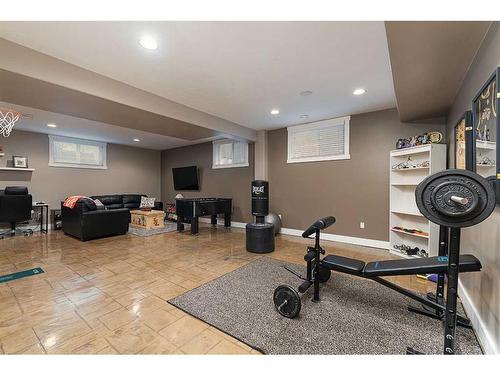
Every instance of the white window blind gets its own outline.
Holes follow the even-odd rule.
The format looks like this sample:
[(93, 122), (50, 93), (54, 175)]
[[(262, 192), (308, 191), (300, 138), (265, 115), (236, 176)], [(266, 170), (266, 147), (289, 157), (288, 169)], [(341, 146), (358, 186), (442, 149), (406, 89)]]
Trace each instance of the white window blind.
[(82, 168), (107, 169), (106, 156), (106, 143), (59, 136), (49, 136), (49, 166)]
[(249, 166), (248, 159), (248, 143), (241, 141), (232, 140), (228, 139), (218, 140), (213, 142), (213, 168), (221, 168), (240, 167), (244, 167)]
[(350, 116), (341, 118), (326, 120), (307, 124), (288, 127), (288, 163), (306, 162), (332, 160), (349, 159), (349, 126)]

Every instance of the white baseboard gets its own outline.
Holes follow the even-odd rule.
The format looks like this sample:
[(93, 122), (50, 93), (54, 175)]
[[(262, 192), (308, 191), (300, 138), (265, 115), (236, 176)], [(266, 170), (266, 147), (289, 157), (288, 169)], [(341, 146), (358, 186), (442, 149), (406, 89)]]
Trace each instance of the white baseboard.
[[(325, 240), (351, 244), (388, 250), (390, 249), (390, 243), (387, 241), (376, 240), (363, 238), (346, 236), (327, 233), (321, 233), (320, 238)], [(282, 228), (280, 232), (282, 234), (297, 236), (301, 237), (303, 232), (302, 230), (293, 229), (287, 228)]]
[[(390, 244), (388, 241), (384, 241), (362, 238), (339, 235), (327, 233), (321, 233), (321, 239), (332, 241), (357, 245), (388, 250), (390, 249)], [(282, 228), (280, 232), (281, 234), (301, 237), (303, 232), (302, 230), (287, 228)], [(232, 221), (231, 223), (231, 227), (240, 228), (245, 228), (247, 223)], [(208, 218), (199, 218), (199, 221), (205, 223), (209, 223), (212, 221)], [(218, 225), (224, 225), (224, 219), (218, 219)]]
[(473, 327), (475, 331), (481, 346), (486, 354), (500, 354), (494, 339), (488, 331), (486, 327), (477, 310), (473, 304), (471, 299), (467, 291), (459, 279), (459, 296), (464, 308), (467, 315), (470, 320)]
[[(240, 228), (244, 228), (246, 227), (246, 223), (241, 222), (231, 221), (231, 227)], [(211, 223), (211, 219), (204, 217), (200, 217), (199, 220), (199, 222), (206, 223)], [(221, 218), (220, 220), (218, 217), (217, 221), (217, 225), (219, 225), (223, 226), (224, 224), (224, 219)]]

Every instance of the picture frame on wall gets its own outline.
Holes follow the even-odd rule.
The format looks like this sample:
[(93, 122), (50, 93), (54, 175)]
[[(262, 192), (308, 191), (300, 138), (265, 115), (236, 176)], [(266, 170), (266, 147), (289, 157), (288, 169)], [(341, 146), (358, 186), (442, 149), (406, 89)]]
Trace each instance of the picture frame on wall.
[(19, 156), (13, 156), (12, 163), (13, 167), (16, 168), (28, 168), (28, 159), (27, 157)]
[(496, 201), (500, 204), (500, 194), (499, 184), (500, 170), (499, 165), (500, 155), (498, 135), (500, 134), (500, 120), (498, 110), (500, 99), (499, 87), (500, 73), (500, 67), (497, 67), (477, 93), (472, 102), (473, 136), (473, 170), (491, 182), (497, 196)]
[(472, 111), (466, 111), (460, 118), (456, 124), (454, 130), (455, 154), (455, 161), (454, 168), (460, 169), (473, 170), (473, 157), (472, 153), (473, 145)]

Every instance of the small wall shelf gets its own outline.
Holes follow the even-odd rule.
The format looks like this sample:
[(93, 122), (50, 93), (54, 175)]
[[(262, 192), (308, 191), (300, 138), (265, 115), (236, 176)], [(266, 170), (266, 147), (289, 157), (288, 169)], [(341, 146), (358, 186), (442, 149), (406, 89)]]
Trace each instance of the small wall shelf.
[(32, 168), (23, 168), (5, 167), (0, 167), (0, 171), (17, 171), (32, 172), (36, 170)]
[[(415, 190), (417, 185), (427, 177), (432, 174), (446, 169), (446, 144), (429, 144), (410, 148), (390, 151), (390, 226), (389, 230), (390, 248), (390, 253), (407, 258), (418, 258), (418, 255), (409, 256), (394, 248), (394, 245), (406, 245), (412, 248), (417, 247), (424, 250), (431, 256), (437, 255), (439, 242), (439, 226), (429, 221), (419, 212), (415, 200)], [(407, 161), (412, 165), (428, 165), (424, 167), (398, 169), (392, 169), (393, 166)], [(410, 233), (403, 230), (393, 229), (396, 227), (417, 229), (427, 233)]]

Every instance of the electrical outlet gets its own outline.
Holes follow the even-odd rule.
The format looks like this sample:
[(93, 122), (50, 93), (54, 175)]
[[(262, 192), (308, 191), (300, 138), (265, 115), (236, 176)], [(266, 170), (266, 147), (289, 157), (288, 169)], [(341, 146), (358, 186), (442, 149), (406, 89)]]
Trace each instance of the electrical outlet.
[(360, 229), (364, 229), (365, 227), (365, 223), (364, 222), (360, 222)]

